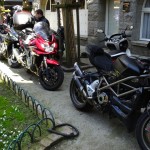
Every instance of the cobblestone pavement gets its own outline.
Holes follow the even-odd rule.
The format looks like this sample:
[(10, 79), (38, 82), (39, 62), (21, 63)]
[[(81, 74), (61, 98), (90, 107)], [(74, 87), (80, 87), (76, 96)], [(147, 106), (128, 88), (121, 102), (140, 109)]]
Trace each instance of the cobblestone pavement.
[(69, 123), (73, 125), (79, 129), (80, 133), (79, 137), (75, 139), (71, 140), (65, 140), (60, 143), (52, 148), (56, 150), (101, 150), (99, 149), (106, 150), (140, 150), (135, 137), (134, 132), (128, 134), (126, 127), (117, 119), (109, 119), (108, 114), (103, 114), (96, 111), (88, 112), (81, 112), (75, 109), (70, 99), (69, 92), (69, 86), (72, 74), (73, 73), (65, 73), (65, 79), (63, 84), (59, 90), (51, 92), (43, 89), (39, 83), (37, 77), (31, 74), (27, 74), (24, 68), (14, 69), (10, 68), (6, 65), (0, 62), (0, 69), (7, 73), (9, 77), (10, 77), (22, 87), (30, 92), (30, 94), (39, 100), (42, 104), (51, 109), (55, 117), (65, 123)]

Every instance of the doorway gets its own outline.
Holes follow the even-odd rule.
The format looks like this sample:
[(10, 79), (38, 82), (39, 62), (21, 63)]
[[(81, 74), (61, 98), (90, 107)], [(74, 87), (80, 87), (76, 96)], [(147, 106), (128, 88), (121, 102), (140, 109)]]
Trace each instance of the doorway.
[(111, 35), (119, 32), (119, 21), (120, 5), (120, 0), (107, 0), (106, 9), (106, 23), (105, 27), (106, 31), (105, 31), (107, 35)]

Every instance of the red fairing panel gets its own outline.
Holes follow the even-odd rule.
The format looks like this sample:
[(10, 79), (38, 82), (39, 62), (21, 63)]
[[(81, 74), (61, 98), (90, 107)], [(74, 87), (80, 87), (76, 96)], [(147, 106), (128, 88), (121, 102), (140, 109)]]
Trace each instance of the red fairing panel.
[(59, 62), (55, 60), (51, 59), (46, 59), (46, 63), (48, 64), (59, 65)]
[(39, 55), (50, 54), (49, 52), (40, 51), (35, 49), (33, 51), (37, 54)]

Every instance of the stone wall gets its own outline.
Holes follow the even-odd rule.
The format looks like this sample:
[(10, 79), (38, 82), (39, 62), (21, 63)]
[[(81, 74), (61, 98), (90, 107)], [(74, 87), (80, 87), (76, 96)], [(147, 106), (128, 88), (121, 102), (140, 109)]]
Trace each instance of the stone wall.
[(133, 54), (137, 54), (143, 56), (150, 56), (150, 51), (147, 47), (147, 43), (146, 41), (142, 41), (140, 40), (140, 36), (141, 20), (141, 14), (144, 1), (145, 0), (138, 0), (136, 3), (134, 9), (133, 7), (134, 15), (133, 25), (134, 27), (132, 32), (131, 43), (131, 50)]
[(138, 0), (137, 3), (136, 8), (136, 12), (135, 16), (134, 25), (133, 23), (134, 28), (132, 36), (132, 40), (139, 40), (140, 36), (140, 32), (141, 22), (141, 16), (142, 8), (144, 1), (145, 0)]
[(136, 1), (138, 0), (127, 0), (127, 2), (130, 2), (130, 5), (129, 12), (127, 12), (123, 11), (123, 3), (126, 2), (126, 0), (121, 0), (120, 9), (120, 13), (119, 24), (120, 30), (122, 30), (126, 28), (128, 26), (133, 26), (134, 23), (136, 18), (135, 19), (136, 14), (137, 2)]
[[(98, 41), (102, 40), (105, 37), (103, 36), (105, 35), (97, 33), (96, 30), (99, 28), (103, 29), (105, 32), (105, 28), (106, 8), (106, 0), (91, 0), (91, 3), (89, 0), (88, 7), (88, 40), (88, 44), (93, 43), (101, 45), (104, 45)], [(126, 26), (134, 26), (136, 21), (136, 16), (137, 4), (136, 0), (121, 0), (120, 9), (119, 28), (120, 32), (126, 28)], [(125, 1), (130, 2), (130, 11), (128, 12), (123, 12), (123, 2), (127, 2)], [(127, 32), (131, 32), (129, 31), (128, 31)], [(132, 33), (128, 33), (130, 34)]]
[[(101, 39), (101, 35), (96, 32), (98, 28), (99, 29), (100, 28), (104, 30), (105, 28), (105, 15), (106, 9), (105, 11), (106, 7), (106, 0), (91, 0), (91, 1), (89, 0), (88, 3), (88, 42), (89, 44), (93, 43), (98, 44), (100, 39)], [(102, 36), (103, 38), (103, 35)]]

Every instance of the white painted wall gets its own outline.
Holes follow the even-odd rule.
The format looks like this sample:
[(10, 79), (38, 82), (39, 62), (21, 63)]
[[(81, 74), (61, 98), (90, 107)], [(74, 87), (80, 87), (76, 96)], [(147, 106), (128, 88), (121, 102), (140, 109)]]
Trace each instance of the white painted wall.
[[(80, 28), (80, 36), (82, 37), (86, 37), (84, 38), (88, 37), (88, 10), (86, 9), (83, 9), (79, 10)], [(54, 30), (57, 30), (57, 12), (51, 12), (50, 10), (46, 10), (45, 13), (45, 17), (49, 20), (51, 28)], [(73, 10), (74, 24), (75, 36), (77, 33), (77, 29), (76, 14), (76, 10)], [(61, 25), (63, 25), (62, 23), (62, 19), (61, 21)]]

